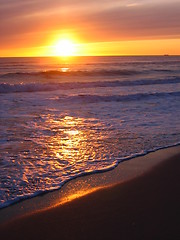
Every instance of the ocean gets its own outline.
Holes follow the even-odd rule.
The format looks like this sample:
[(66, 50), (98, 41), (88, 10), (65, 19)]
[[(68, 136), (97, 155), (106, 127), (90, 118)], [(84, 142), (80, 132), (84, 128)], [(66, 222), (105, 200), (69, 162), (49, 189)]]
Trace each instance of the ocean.
[(82, 57), (60, 58), (0, 58), (0, 209), (26, 198), (32, 197), (45, 192), (60, 188), (65, 182), (82, 175), (110, 170), (125, 160), (133, 161), (134, 157), (159, 149), (180, 144), (180, 56), (140, 56), (128, 57)]

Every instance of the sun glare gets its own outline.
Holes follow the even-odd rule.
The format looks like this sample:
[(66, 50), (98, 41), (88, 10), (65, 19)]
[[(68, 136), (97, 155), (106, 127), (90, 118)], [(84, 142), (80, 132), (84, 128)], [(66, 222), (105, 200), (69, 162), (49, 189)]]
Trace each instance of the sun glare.
[(56, 43), (54, 47), (56, 57), (57, 56), (73, 56), (75, 53), (75, 45), (72, 41), (67, 39), (63, 39), (63, 40), (58, 41), (57, 45)]

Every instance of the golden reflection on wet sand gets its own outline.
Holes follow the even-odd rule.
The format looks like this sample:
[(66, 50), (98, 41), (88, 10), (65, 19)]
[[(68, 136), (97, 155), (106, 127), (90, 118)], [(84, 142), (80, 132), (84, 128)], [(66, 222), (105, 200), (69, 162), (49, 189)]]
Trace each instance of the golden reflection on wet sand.
[[(57, 199), (58, 200), (56, 204), (53, 205), (53, 207), (53, 208), (61, 205), (67, 203), (71, 201), (79, 198), (94, 192), (101, 189), (105, 188), (105, 186), (101, 186), (103, 187), (94, 187), (92, 188), (91, 186), (91, 189), (87, 189), (79, 190), (74, 193), (70, 194), (67, 196), (61, 199), (60, 201)], [(50, 207), (48, 208), (50, 209), (52, 208), (52, 206)]]

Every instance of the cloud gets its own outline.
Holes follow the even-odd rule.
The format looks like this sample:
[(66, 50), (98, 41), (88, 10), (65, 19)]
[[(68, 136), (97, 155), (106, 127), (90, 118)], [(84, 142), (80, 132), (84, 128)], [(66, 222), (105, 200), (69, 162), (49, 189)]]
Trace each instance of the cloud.
[[(59, 31), (69, 29), (74, 32), (86, 41), (96, 42), (100, 41), (129, 40), (141, 39), (164, 38), (170, 38), (179, 37), (180, 33), (180, 2), (177, 0), (172, 0), (170, 3), (166, 0), (138, 0), (85, 0), (28, 0), (24, 1), (20, 0), (0, 0), (0, 14), (1, 18), (0, 27), (1, 36), (0, 43), (2, 45), (7, 45), (9, 41), (19, 42), (24, 40), (29, 35), (29, 44), (40, 44), (44, 39), (55, 31)], [(24, 44), (28, 44), (26, 40)]]
[[(140, 5), (135, 8), (129, 8), (125, 7), (113, 8), (103, 11), (99, 11), (98, 13), (88, 16), (88, 20), (94, 27), (94, 29), (99, 31), (103, 36), (107, 31), (108, 38), (117, 39), (121, 40), (122, 39), (131, 39), (139, 37), (140, 38), (146, 37), (173, 36), (180, 34), (180, 2), (175, 4), (169, 3), (163, 4)], [(86, 16), (83, 21), (86, 22)]]

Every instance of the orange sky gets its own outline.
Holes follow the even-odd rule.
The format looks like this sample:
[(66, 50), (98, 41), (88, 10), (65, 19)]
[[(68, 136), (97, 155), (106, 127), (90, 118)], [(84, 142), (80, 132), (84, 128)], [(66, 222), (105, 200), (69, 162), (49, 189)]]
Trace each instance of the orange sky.
[(75, 50), (74, 55), (144, 55), (171, 54), (180, 55), (180, 0), (116, 0), (74, 0), (28, 0), (24, 1), (20, 0), (0, 0), (0, 14), (1, 18), (0, 25), (0, 30), (1, 34), (0, 41), (0, 56), (49, 56), (57, 54), (55, 46), (57, 42), (63, 39), (69, 39), (75, 44)]

